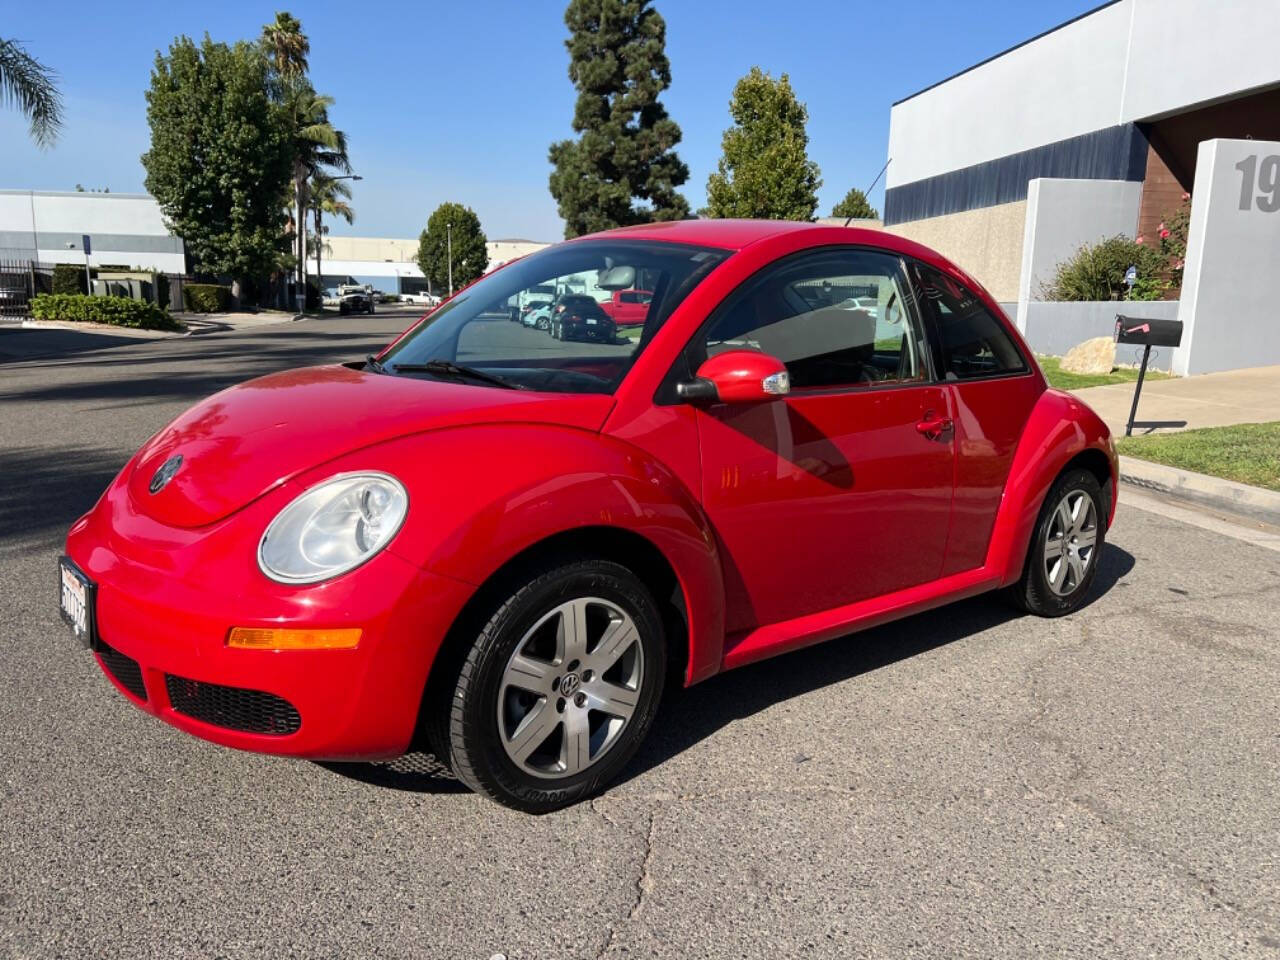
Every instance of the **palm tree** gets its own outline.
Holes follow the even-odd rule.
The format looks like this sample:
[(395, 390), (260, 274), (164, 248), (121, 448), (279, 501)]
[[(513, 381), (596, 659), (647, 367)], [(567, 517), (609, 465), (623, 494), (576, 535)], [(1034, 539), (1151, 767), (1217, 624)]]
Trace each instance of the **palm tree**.
[(336, 179), (320, 171), (313, 177), (310, 192), (310, 208), (314, 218), (316, 275), (318, 282), (322, 283), (321, 253), (328, 227), (323, 225), (323, 215), (341, 218), (349, 224), (353, 223), (355, 214), (349, 202), (352, 196), (351, 189), (347, 182)]
[(30, 122), (30, 135), (38, 146), (47, 147), (54, 143), (62, 122), (62, 98), (54, 82), (56, 74), (29, 55), (17, 41), (0, 39), (0, 105), (15, 105)]
[(264, 25), (260, 42), (265, 55), (280, 78), (287, 80), (296, 79), (305, 75), (308, 71), (309, 39), (302, 32), (300, 22), (287, 11), (277, 12), (273, 23)]
[(291, 130), (294, 157), (293, 184), (296, 233), (295, 240), (295, 254), (297, 258), (297, 276), (300, 288), (305, 284), (306, 230), (310, 178), (331, 170), (349, 174), (351, 168), (347, 152), (346, 135), (333, 127), (328, 118), (328, 109), (334, 102), (332, 97), (318, 94), (306, 81), (295, 81), (288, 85), (285, 103)]

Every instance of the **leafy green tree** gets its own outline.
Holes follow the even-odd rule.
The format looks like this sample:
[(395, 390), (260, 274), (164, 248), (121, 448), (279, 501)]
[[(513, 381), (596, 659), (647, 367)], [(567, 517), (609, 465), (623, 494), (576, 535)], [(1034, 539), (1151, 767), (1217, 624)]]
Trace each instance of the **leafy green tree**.
[(291, 145), (279, 106), (268, 95), (267, 66), (258, 48), (243, 41), (232, 46), (213, 42), (207, 35), (199, 46), (185, 36), (172, 43), (168, 55), (157, 54), (146, 99), (152, 144), (141, 160), (146, 172), (145, 187), (157, 199), (170, 230), (182, 236), (198, 274), (231, 276), (239, 296), (242, 281), (266, 277), (284, 249), (283, 214), (280, 203), (288, 185), (291, 168)]
[(62, 122), (62, 99), (55, 83), (55, 74), (30, 55), (17, 41), (0, 39), (0, 106), (15, 106), (28, 120), (31, 139), (40, 147), (48, 147), (55, 141)]
[[(428, 220), (426, 229), (421, 233), (416, 261), (433, 290), (455, 290), (468, 284), (483, 275), (488, 264), (486, 240), (478, 217), (470, 208), (458, 203), (446, 202), (437, 207)], [(450, 287), (450, 244), (452, 252), (452, 287)]]
[(352, 195), (350, 187), (346, 181), (338, 180), (321, 172), (312, 180), (309, 199), (310, 210), (314, 219), (314, 246), (317, 282), (322, 282), (321, 255), (328, 229), (323, 222), (325, 215), (340, 219), (349, 224), (354, 222), (355, 212), (350, 203)]
[(570, 55), (569, 77), (579, 92), (572, 124), (579, 139), (552, 143), (548, 156), (554, 168), (550, 178), (550, 190), (565, 221), (565, 238), (628, 224), (681, 219), (689, 214), (688, 202), (676, 189), (688, 180), (688, 169), (673, 149), (682, 137), (679, 126), (670, 119), (658, 96), (671, 84), (670, 64), (665, 52), (665, 21), (647, 0), (570, 0), (564, 19), (571, 35), (566, 42)]
[(858, 219), (879, 219), (879, 213), (869, 202), (863, 192), (857, 188), (851, 188), (842, 200), (833, 207), (831, 216)]
[(705, 212), (711, 217), (733, 217), (812, 221), (818, 204), (816, 192), (821, 183), (818, 166), (807, 157), (807, 108), (795, 96), (786, 72), (776, 79), (756, 66), (735, 85), (729, 108), (733, 124), (722, 137), (722, 154), (717, 171), (709, 176), (707, 187), (708, 204)]

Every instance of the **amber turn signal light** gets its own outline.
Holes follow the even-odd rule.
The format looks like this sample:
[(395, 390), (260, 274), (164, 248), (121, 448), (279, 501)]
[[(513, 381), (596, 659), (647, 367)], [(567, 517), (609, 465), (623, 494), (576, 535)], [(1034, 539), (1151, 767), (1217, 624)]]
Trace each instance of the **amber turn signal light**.
[(237, 628), (232, 629), (228, 638), (228, 646), (234, 648), (264, 650), (338, 649), (349, 649), (357, 646), (362, 633), (361, 628), (323, 629)]

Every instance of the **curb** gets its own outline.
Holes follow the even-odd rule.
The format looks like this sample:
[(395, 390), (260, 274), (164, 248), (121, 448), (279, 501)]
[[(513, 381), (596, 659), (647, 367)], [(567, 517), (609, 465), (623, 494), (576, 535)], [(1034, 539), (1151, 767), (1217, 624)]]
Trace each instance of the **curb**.
[(179, 338), (190, 334), (185, 330), (159, 330), (116, 325), (74, 321), (37, 320), (32, 318), (27, 318), (22, 321), (20, 326), (24, 329), (49, 330), (65, 330), (81, 333), (92, 333), (114, 335), (141, 340), (151, 340)]
[(1228, 480), (1163, 465), (1127, 456), (1120, 456), (1119, 461), (1120, 481), (1149, 490), (1272, 525), (1280, 525), (1280, 493)]

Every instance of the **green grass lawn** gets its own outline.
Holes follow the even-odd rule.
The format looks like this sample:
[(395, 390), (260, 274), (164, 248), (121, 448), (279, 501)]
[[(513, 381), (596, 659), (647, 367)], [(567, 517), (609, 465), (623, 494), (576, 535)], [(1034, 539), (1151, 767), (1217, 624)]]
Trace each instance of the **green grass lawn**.
[(1206, 428), (1142, 437), (1123, 437), (1118, 439), (1117, 446), (1121, 454), (1252, 485), (1280, 491), (1280, 421), (1257, 424), (1245, 424), (1227, 427)]
[[(1061, 358), (1040, 355), (1037, 359), (1050, 385), (1059, 389), (1070, 390), (1116, 383), (1137, 381), (1138, 369), (1122, 367), (1113, 368), (1110, 374), (1100, 375), (1084, 375), (1061, 371)], [(1146, 376), (1147, 380), (1168, 379), (1170, 374), (1149, 369)]]

